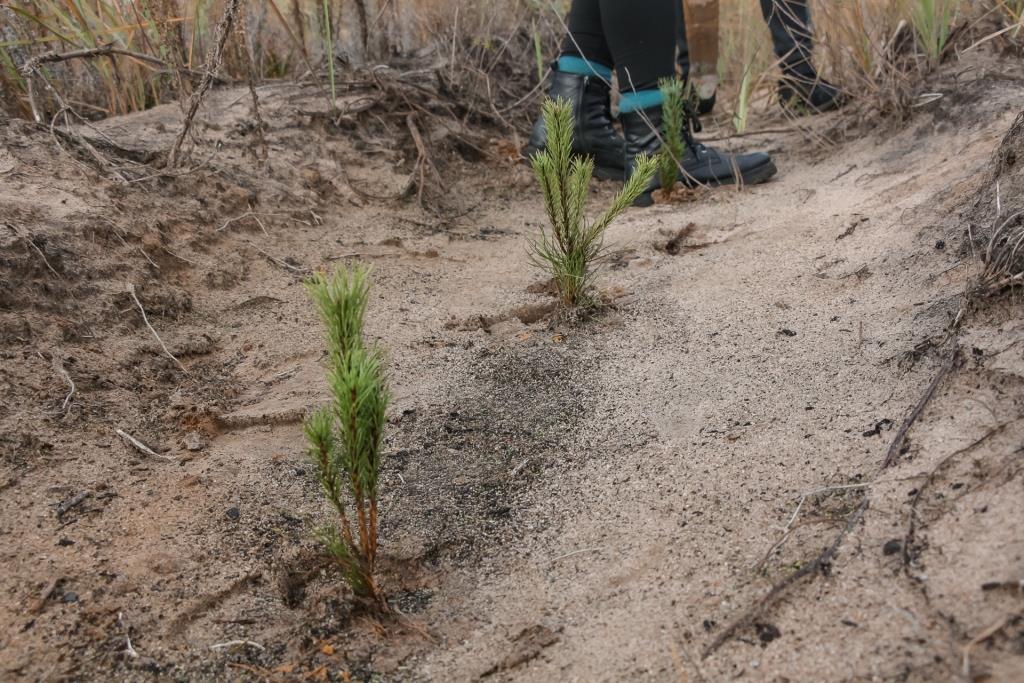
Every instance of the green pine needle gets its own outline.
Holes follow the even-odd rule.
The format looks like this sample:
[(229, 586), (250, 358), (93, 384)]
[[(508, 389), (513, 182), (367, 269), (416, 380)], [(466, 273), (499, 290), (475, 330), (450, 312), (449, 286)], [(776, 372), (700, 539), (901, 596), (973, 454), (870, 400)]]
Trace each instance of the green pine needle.
[(363, 338), (363, 326), (369, 291), (368, 269), (357, 266), (350, 269), (340, 266), (330, 277), (319, 272), (305, 284), (325, 326), (329, 361), (328, 381), (332, 398), (331, 405), (311, 413), (303, 423), (309, 455), (315, 466), (324, 494), (337, 513), (337, 524), (318, 532), (318, 536), (356, 594), (371, 599), (380, 609), (387, 609), (373, 579), (377, 540), (376, 515), (380, 460), (389, 395), (384, 371), (382, 351), (375, 347), (367, 347)]
[(686, 121), (683, 84), (676, 77), (660, 79), (659, 86), (663, 98), (662, 113), (662, 132), (663, 144), (657, 155), (658, 174), (662, 190), (667, 193), (672, 191), (677, 181), (679, 169), (685, 152), (683, 131)]
[(548, 271), (554, 281), (562, 303), (568, 307), (578, 306), (589, 302), (596, 269), (604, 255), (603, 240), (605, 230), (612, 221), (645, 191), (656, 169), (657, 162), (644, 156), (637, 159), (635, 172), (603, 214), (592, 223), (588, 223), (584, 213), (594, 166), (592, 159), (572, 155), (573, 137), (573, 116), (571, 104), (561, 100), (545, 101), (542, 109), (547, 135), (547, 147), (530, 159), (540, 187), (545, 209), (550, 223), (550, 230), (542, 229), (540, 235), (530, 243), (530, 256), (534, 264)]

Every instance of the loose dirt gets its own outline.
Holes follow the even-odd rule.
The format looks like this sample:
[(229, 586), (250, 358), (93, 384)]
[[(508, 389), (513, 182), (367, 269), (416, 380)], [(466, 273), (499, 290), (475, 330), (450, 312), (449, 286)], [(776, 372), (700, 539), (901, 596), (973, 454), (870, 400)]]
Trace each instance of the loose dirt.
[[(415, 158), (357, 127), (332, 125), (317, 92), (279, 85), (260, 90), (270, 159), (259, 164), (246, 90), (217, 90), (203, 113), (192, 173), (125, 183), (103, 177), (58, 150), (48, 130), (14, 119), (0, 125), (0, 678), (117, 680), (602, 681), (853, 681), (1020, 680), (1024, 675), (1024, 539), (1019, 530), (1024, 501), (1024, 331), (1018, 295), (1002, 294), (961, 309), (995, 217), (1023, 207), (1018, 137), (1006, 138), (1024, 93), (1020, 67), (980, 62), (970, 76), (938, 78), (933, 90), (945, 94), (904, 124), (891, 123), (830, 149), (810, 146), (798, 133), (728, 141), (772, 149), (781, 174), (764, 186), (699, 193), (694, 200), (629, 211), (610, 231), (611, 256), (601, 281), (609, 307), (582, 320), (558, 319), (544, 278), (527, 263), (526, 243), (545, 220), (528, 170), (503, 156), (508, 140), (436, 159), (444, 185), (418, 199), (409, 180)], [(326, 400), (322, 333), (301, 283), (308, 273), (349, 259), (374, 265), (369, 334), (386, 347), (393, 391), (381, 509), (382, 584), (400, 617), (380, 622), (359, 611), (310, 538), (328, 512), (303, 451), (301, 416)], [(141, 154), (167, 149), (176, 133), (180, 110), (166, 106), (83, 130)], [(731, 628), (771, 587), (829, 547), (867, 495), (867, 507), (830, 561)], [(948, 369), (887, 467), (880, 469), (902, 424), (942, 368)], [(600, 206), (615, 188), (600, 183), (591, 200)], [(132, 447), (115, 430), (131, 435), (155, 454)], [(133, 285), (153, 330), (144, 321), (128, 287)], [(820, 132), (835, 123), (827, 118), (806, 122)]]

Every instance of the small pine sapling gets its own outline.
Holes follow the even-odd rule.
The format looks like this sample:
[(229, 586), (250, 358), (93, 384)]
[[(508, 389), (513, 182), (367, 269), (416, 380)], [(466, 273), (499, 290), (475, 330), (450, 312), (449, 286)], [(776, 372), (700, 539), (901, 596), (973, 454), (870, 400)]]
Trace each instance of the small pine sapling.
[(589, 294), (596, 268), (604, 254), (603, 237), (608, 225), (646, 190), (656, 170), (657, 162), (646, 155), (637, 156), (633, 173), (606, 211), (592, 222), (587, 222), (584, 211), (594, 166), (593, 159), (572, 155), (573, 137), (573, 114), (571, 104), (559, 99), (546, 101), (542, 108), (547, 137), (546, 148), (531, 158), (532, 167), (539, 182), (551, 227), (550, 231), (542, 228), (541, 235), (531, 243), (530, 253), (533, 263), (548, 271), (552, 277), (563, 306), (572, 307), (590, 302)]
[(667, 197), (672, 193), (678, 178), (678, 172), (685, 153), (683, 129), (687, 124), (684, 103), (684, 91), (682, 82), (673, 77), (659, 80), (659, 88), (663, 97), (662, 114), (662, 146), (657, 155), (659, 180), (663, 195)]
[(363, 339), (363, 323), (369, 290), (368, 269), (357, 266), (351, 269), (340, 267), (330, 276), (319, 273), (305, 284), (326, 328), (329, 360), (328, 380), (332, 404), (313, 412), (305, 421), (304, 428), (310, 457), (315, 466), (324, 494), (337, 514), (336, 522), (318, 531), (317, 535), (357, 596), (368, 601), (377, 609), (387, 612), (387, 605), (374, 579), (374, 569), (377, 546), (377, 490), (386, 411), (389, 399), (381, 350), (375, 346), (367, 347)]

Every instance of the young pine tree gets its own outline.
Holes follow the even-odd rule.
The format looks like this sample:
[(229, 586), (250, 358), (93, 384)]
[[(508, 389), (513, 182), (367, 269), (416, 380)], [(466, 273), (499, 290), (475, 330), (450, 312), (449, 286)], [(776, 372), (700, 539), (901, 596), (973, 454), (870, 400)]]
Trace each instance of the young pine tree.
[(684, 104), (684, 91), (682, 82), (676, 77), (660, 79), (659, 88), (663, 96), (662, 123), (662, 146), (657, 155), (658, 169), (661, 189), (665, 196), (669, 195), (673, 190), (677, 181), (679, 165), (681, 164), (685, 150), (683, 135), (683, 127), (687, 125)]
[(535, 264), (549, 272), (553, 279), (563, 305), (570, 307), (589, 302), (589, 294), (596, 268), (603, 255), (603, 237), (608, 225), (638, 197), (645, 191), (655, 171), (656, 162), (644, 155), (637, 158), (634, 171), (610, 206), (593, 222), (587, 222), (584, 211), (594, 164), (592, 158), (572, 157), (573, 133), (573, 115), (571, 105), (563, 100), (549, 100), (542, 106), (547, 135), (546, 149), (534, 155), (530, 160), (542, 191), (545, 207), (551, 226), (550, 231), (542, 229), (541, 234), (530, 246), (531, 258)]
[(330, 277), (319, 273), (305, 284), (326, 328), (329, 359), (328, 380), (332, 399), (331, 404), (312, 413), (303, 424), (310, 454), (324, 493), (337, 515), (335, 523), (318, 531), (318, 536), (357, 596), (371, 602), (375, 608), (387, 612), (387, 605), (374, 579), (374, 567), (377, 548), (377, 490), (385, 417), (389, 396), (384, 373), (382, 352), (375, 346), (367, 347), (363, 338), (363, 321), (369, 292), (368, 269), (357, 266), (350, 270), (340, 266)]

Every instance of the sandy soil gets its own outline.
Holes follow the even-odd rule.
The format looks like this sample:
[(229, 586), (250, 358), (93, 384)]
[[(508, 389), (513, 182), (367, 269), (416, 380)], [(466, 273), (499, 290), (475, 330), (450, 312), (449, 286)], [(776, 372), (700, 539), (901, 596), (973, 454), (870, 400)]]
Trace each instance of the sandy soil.
[[(852, 681), (1021, 680), (1024, 675), (1024, 537), (1019, 530), (1024, 501), (1024, 323), (1017, 294), (975, 302), (952, 329), (996, 213), (1024, 207), (1024, 175), (1006, 153), (1024, 148), (1024, 138), (1004, 141), (1024, 93), (1019, 67), (981, 62), (969, 76), (939, 78), (932, 89), (946, 94), (905, 124), (893, 124), (831, 149), (811, 147), (796, 133), (770, 139), (781, 173), (770, 184), (630, 212), (610, 230), (612, 255), (601, 284), (614, 306), (588, 320), (553, 323), (543, 278), (528, 265), (524, 247), (543, 219), (528, 170), (501, 157), (508, 141), (492, 140), (485, 161), (448, 155), (440, 171), (446, 185), (422, 206), (405, 191), (413, 158), (374, 137), (323, 124), (317, 94), (286, 86), (262, 90), (270, 162), (257, 165), (245, 91), (217, 91), (203, 114), (195, 173), (126, 184), (102, 178), (58, 152), (48, 132), (19, 121), (0, 122), (0, 676), (10, 680), (116, 680), (603, 681)], [(327, 514), (303, 451), (301, 415), (325, 399), (321, 331), (301, 285), (304, 274), (348, 258), (375, 265), (369, 332), (387, 347), (394, 394), (382, 506), (383, 585), (402, 618), (379, 622), (354, 609), (343, 586), (320, 559), (309, 533)], [(164, 107), (96, 125), (121, 147), (150, 152), (168, 148), (180, 113)], [(866, 501), (835, 557), (730, 630), (780, 580), (818, 557)], [(934, 395), (882, 468), (901, 425), (938, 375)], [(131, 285), (157, 334), (187, 371), (168, 357), (142, 319)], [(118, 428), (150, 446), (156, 458), (125, 445)], [(608, 201), (613, 187), (595, 186), (594, 204)], [(732, 636), (706, 658), (706, 649), (727, 631)]]

